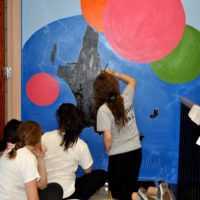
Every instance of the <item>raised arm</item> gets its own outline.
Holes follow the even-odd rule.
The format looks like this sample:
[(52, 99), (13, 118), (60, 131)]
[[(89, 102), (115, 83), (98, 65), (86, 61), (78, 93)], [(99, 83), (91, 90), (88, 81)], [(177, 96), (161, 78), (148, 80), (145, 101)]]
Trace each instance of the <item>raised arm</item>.
[(105, 72), (118, 78), (127, 84), (132, 86), (134, 89), (136, 85), (136, 80), (133, 78), (125, 74), (116, 72), (107, 68), (102, 71)]

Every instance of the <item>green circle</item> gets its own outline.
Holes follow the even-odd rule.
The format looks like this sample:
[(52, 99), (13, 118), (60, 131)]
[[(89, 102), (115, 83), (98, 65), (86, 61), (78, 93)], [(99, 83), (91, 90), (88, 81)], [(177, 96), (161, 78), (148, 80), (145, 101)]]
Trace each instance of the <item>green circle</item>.
[(153, 71), (160, 79), (168, 83), (176, 84), (188, 82), (193, 80), (197, 78), (200, 74), (200, 31), (199, 31), (191, 26), (187, 25), (186, 24), (185, 29), (181, 40), (179, 43), (173, 51), (165, 57), (158, 61), (152, 62), (150, 64)]

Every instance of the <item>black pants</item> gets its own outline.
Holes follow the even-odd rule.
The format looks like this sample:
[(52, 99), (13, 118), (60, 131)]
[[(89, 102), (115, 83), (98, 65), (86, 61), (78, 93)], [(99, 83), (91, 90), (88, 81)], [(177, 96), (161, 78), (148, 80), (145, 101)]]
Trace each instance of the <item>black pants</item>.
[(107, 179), (107, 172), (103, 170), (95, 170), (91, 172), (91, 173), (83, 175), (83, 176), (76, 179), (75, 186), (75, 191), (71, 196), (64, 199), (64, 200), (69, 199), (76, 199), (87, 200), (101, 187), (102, 187)]
[(112, 194), (113, 198), (119, 199), (122, 200), (131, 200), (132, 193), (138, 191), (138, 178), (141, 164), (142, 160), (142, 152), (141, 148), (130, 152), (109, 156), (108, 176), (109, 188)]
[(61, 186), (59, 184), (55, 183), (49, 183), (45, 189), (41, 190), (40, 189), (38, 190), (39, 198), (41, 200), (62, 200), (63, 196), (63, 190)]

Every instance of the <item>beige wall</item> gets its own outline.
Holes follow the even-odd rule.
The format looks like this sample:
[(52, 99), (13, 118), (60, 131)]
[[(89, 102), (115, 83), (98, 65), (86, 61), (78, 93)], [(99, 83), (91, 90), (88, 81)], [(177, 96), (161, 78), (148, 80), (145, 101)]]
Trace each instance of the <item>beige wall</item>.
[(11, 66), (12, 68), (12, 78), (5, 81), (5, 120), (6, 122), (12, 118), (21, 119), (21, 0), (6, 0), (5, 3), (5, 21), (6, 19), (5, 25), (6, 23), (5, 32), (6, 30), (5, 37), (5, 66)]

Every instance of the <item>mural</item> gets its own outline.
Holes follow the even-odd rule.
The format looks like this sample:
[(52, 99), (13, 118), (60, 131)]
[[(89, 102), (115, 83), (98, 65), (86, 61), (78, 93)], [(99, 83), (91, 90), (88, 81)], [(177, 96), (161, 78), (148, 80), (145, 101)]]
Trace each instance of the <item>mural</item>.
[(98, 43), (98, 34), (91, 29), (88, 25), (85, 34), (83, 38), (82, 45), (77, 62), (78, 63), (68, 63), (66, 67), (59, 66), (58, 71), (58, 76), (65, 79), (68, 84), (75, 98), (76, 104), (79, 109), (81, 114), (84, 121), (84, 127), (89, 127), (94, 126), (94, 120), (92, 116), (94, 99), (93, 94), (93, 83), (96, 77), (102, 71), (101, 64), (99, 54), (97, 49)]
[(155, 62), (152, 62), (151, 65), (152, 69), (157, 76), (162, 80), (166, 82), (175, 84), (188, 82), (196, 79), (200, 74), (200, 61), (199, 57), (200, 53), (200, 32), (196, 29), (191, 26), (187, 25), (186, 24), (184, 33), (181, 40), (175, 49), (168, 55), (162, 59)]
[[(28, 16), (27, 10), (32, 5), (22, 0), (22, 103), (22, 120), (34, 120), (40, 123), (44, 132), (58, 128), (55, 113), (57, 108), (64, 102), (70, 102), (76, 104), (81, 111), (84, 121), (85, 128), (81, 136), (88, 144), (94, 159), (94, 168), (107, 169), (108, 159), (104, 149), (102, 136), (95, 133), (93, 126), (92, 112), (93, 98), (92, 84), (95, 78), (108, 62), (110, 69), (127, 74), (136, 78), (137, 83), (134, 102), (135, 113), (139, 131), (145, 137), (142, 142), (143, 150), (143, 160), (140, 175), (140, 180), (164, 180), (171, 183), (177, 183), (178, 165), (180, 110), (179, 96), (185, 96), (200, 104), (200, 57), (200, 34), (198, 30), (185, 22), (185, 11), (180, 0), (176, 1), (168, 0), (163, 2), (155, 0), (148, 1), (145, 5), (143, 1), (129, 0), (107, 1), (87, 0), (75, 1), (76, 5), (70, 5), (65, 1), (59, 0), (55, 6), (65, 7), (63, 12), (54, 8), (50, 13), (46, 12), (53, 2), (45, 0), (34, 2), (34, 6), (42, 7), (45, 11), (37, 14), (37, 18), (44, 15), (52, 18), (32, 33), (28, 34), (30, 24), (26, 23)], [(78, 6), (77, 13), (71, 16), (67, 16), (66, 9), (73, 10), (70, 6)], [(59, 13), (59, 17), (54, 20), (55, 11)], [(120, 81), (120, 90), (126, 86)]]

